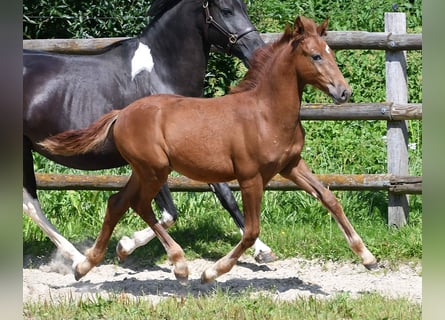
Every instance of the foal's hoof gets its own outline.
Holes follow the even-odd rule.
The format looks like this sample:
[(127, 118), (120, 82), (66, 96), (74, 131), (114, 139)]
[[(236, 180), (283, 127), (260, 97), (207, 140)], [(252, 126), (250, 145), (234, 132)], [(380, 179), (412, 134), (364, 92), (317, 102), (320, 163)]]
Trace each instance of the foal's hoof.
[(275, 261), (279, 259), (278, 258), (272, 251), (268, 252), (259, 251), (261, 252), (256, 256), (255, 257), (256, 262), (259, 263), (270, 263)]
[(174, 274), (176, 278), (181, 285), (187, 285), (188, 283), (188, 279), (189, 273), (188, 266), (186, 262), (177, 262), (174, 269)]
[(370, 271), (378, 271), (380, 268), (379, 264), (377, 262), (373, 262), (375, 263), (364, 264), (365, 268)]
[(201, 276), (201, 283), (204, 284), (210, 283), (214, 281), (217, 277), (217, 275), (213, 270), (209, 269), (208, 269), (204, 271)]

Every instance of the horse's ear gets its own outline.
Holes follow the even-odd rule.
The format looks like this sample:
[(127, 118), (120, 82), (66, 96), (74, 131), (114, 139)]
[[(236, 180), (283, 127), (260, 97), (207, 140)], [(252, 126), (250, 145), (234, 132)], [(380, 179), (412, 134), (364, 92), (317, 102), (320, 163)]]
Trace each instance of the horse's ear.
[(292, 43), (293, 50), (295, 50), (304, 37), (304, 33), (305, 31), (303, 21), (304, 17), (298, 16), (297, 16), (294, 22), (294, 29), (292, 34), (292, 38), (293, 38), (291, 45)]
[(317, 27), (317, 31), (320, 36), (326, 36), (327, 34), (329, 18), (328, 16), (323, 23)]
[(293, 34), (294, 36), (301, 35), (304, 33), (304, 26), (302, 20), (300, 16), (297, 16), (294, 22), (294, 32)]
[(285, 29), (284, 32), (284, 36), (287, 37), (291, 37), (293, 33), (292, 29), (289, 23), (286, 23)]

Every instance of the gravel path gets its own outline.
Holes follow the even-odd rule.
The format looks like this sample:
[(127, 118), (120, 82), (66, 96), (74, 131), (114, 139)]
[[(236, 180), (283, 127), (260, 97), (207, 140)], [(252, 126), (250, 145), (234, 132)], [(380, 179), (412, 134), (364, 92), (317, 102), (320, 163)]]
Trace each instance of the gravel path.
[(249, 289), (252, 294), (268, 294), (278, 300), (292, 300), (298, 297), (313, 296), (319, 298), (328, 298), (340, 293), (349, 293), (352, 297), (369, 292), (375, 292), (388, 297), (404, 297), (416, 303), (422, 303), (422, 267), (418, 264), (402, 264), (396, 271), (386, 266), (375, 272), (369, 272), (362, 266), (357, 264), (326, 262), (296, 258), (277, 261), (266, 265), (257, 264), (251, 256), (243, 256), (238, 263), (229, 273), (219, 277), (215, 283), (202, 285), (199, 280), (202, 271), (213, 263), (211, 261), (200, 259), (189, 261), (190, 276), (188, 286), (182, 286), (176, 280), (172, 272), (172, 267), (167, 263), (134, 268), (131, 264), (131, 257), (121, 265), (104, 264), (97, 266), (79, 281), (75, 281), (72, 271), (58, 259), (30, 268), (30, 258), (24, 258), (23, 281), (23, 302), (42, 300), (60, 301), (66, 299), (86, 299), (100, 295), (106, 297), (111, 293), (121, 293), (129, 297), (142, 298), (156, 303), (165, 298), (186, 295), (200, 296), (214, 292), (215, 288), (237, 292)]

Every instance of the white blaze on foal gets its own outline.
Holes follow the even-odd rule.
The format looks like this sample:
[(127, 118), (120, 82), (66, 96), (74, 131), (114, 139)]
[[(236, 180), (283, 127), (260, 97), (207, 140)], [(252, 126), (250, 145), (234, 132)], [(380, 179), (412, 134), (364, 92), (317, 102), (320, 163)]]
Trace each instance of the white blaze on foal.
[(135, 76), (141, 72), (145, 70), (146, 71), (151, 72), (154, 66), (154, 62), (152, 57), (150, 48), (146, 45), (140, 42), (139, 41), (139, 46), (135, 52), (133, 57), (131, 61), (131, 72), (132, 80), (134, 80)]
[(330, 53), (330, 49), (328, 45), (326, 43), (326, 45), (325, 49), (328, 54)]

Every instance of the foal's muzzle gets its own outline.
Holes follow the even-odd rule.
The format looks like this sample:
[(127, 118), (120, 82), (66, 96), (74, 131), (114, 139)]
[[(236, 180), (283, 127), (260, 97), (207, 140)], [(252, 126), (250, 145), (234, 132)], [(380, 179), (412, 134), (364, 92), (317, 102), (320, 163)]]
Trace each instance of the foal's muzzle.
[(347, 102), (352, 94), (352, 92), (349, 86), (339, 85), (341, 86), (328, 86), (330, 96), (331, 96), (334, 101), (335, 104), (341, 104)]

